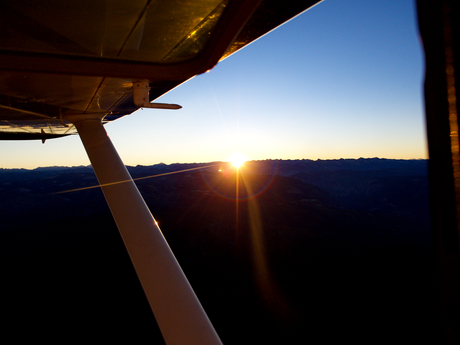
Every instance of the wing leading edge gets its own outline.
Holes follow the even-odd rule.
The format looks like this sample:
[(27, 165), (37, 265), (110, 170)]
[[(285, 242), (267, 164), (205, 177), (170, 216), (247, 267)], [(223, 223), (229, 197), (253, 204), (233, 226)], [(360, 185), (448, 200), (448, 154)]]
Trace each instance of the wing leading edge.
[(272, 29), (318, 2), (317, 0), (295, 1), (286, 3), (276, 0), (263, 1), (253, 0), (151, 1), (147, 0), (125, 1), (92, 1), (85, 4), (56, 0), (48, 2), (45, 7), (40, 1), (29, 0), (24, 2), (4, 1), (0, 4), (1, 19), (0, 24), (0, 140), (44, 139), (58, 137), (76, 133), (75, 127), (64, 119), (67, 115), (96, 113), (104, 115), (104, 121), (109, 122), (131, 113), (138, 109), (133, 100), (133, 83), (139, 80), (150, 80), (150, 102), (195, 75), (209, 70), (220, 60), (230, 55)]

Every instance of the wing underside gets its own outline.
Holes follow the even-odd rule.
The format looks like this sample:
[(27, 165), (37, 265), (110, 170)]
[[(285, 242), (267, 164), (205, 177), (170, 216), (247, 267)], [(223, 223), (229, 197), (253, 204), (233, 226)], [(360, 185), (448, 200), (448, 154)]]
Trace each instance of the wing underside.
[(104, 116), (104, 122), (109, 122), (138, 110), (133, 101), (133, 82), (142, 79), (150, 80), (150, 102), (190, 78), (211, 68), (221, 59), (231, 54), (285, 21), (315, 4), (317, 0), (295, 1), (288, 5), (279, 1), (237, 0), (209, 0), (195, 1), (171, 0), (165, 1), (137, 0), (125, 1), (119, 0), (107, 1), (103, 0), (78, 2), (57, 0), (46, 1), (29, 0), (19, 2), (3, 0), (0, 5), (1, 20), (0, 25), (0, 139), (48, 139), (77, 133), (75, 127), (65, 119), (68, 115), (97, 113)]

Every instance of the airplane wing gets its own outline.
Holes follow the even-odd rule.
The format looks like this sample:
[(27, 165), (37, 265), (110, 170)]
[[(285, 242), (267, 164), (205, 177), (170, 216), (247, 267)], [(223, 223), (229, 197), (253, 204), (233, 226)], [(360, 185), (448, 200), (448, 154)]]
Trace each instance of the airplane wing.
[(48, 139), (76, 133), (75, 126), (65, 120), (67, 114), (98, 113), (104, 115), (104, 122), (109, 122), (131, 113), (140, 108), (133, 103), (133, 83), (138, 80), (148, 80), (150, 85), (149, 101), (153, 100), (192, 77), (210, 69), (218, 62), (319, 1), (309, 0), (283, 2), (278, 0), (215, 0), (191, 1), (173, 0), (163, 1), (141, 0), (86, 1), (80, 2), (53, 0), (47, 1), (30, 0), (18, 2), (3, 0), (0, 4), (1, 19), (0, 24), (0, 140)]
[[(141, 237), (124, 239), (132, 249), (132, 258), (157, 320), (173, 315), (171, 323), (158, 322), (168, 344), (184, 344), (195, 338), (195, 344), (220, 343), (209, 326), (210, 342), (185, 331), (188, 322), (198, 318), (182, 312), (194, 297), (192, 292), (185, 304), (175, 303), (175, 297), (181, 297), (182, 289), (171, 296), (170, 291), (177, 285), (164, 282), (163, 292), (150, 291), (151, 275), (142, 276), (144, 261), (138, 265), (135, 261), (156, 252), (154, 243), (145, 240), (151, 234), (161, 237), (153, 218), (149, 213), (102, 127), (101, 119), (107, 123), (138, 109), (133, 99), (133, 84), (148, 81), (148, 101), (153, 100), (196, 75), (210, 69), (217, 63), (284, 22), (319, 2), (320, 0), (89, 0), (72, 1), (68, 0), (2, 0), (0, 4), (0, 139), (45, 139), (63, 136), (79, 132), (121, 233), (128, 236), (138, 229), (137, 219), (145, 218), (147, 232), (141, 232)], [(425, 95), (429, 143), (432, 192), (433, 223), (440, 265), (440, 289), (443, 301), (441, 314), (449, 325), (443, 335), (459, 334), (453, 311), (458, 311), (458, 290), (451, 287), (459, 285), (458, 239), (458, 191), (459, 159), (455, 67), (459, 65), (454, 58), (458, 48), (458, 27), (454, 18), (458, 14), (451, 0), (434, 1), (417, 0), (419, 23), (425, 47), (426, 65)], [(155, 277), (161, 277), (175, 265), (173, 261), (170, 266), (160, 264)], [(188, 283), (176, 266), (173, 274), (184, 286)], [(165, 243), (160, 243), (160, 250), (173, 259)], [(130, 217), (120, 216), (117, 209), (133, 211)], [(198, 334), (206, 321), (202, 314), (198, 323)], [(177, 315), (187, 315), (183, 324), (178, 325)], [(91, 144), (101, 144), (102, 150), (94, 150)], [(135, 215), (140, 208), (142, 217)], [(162, 292), (170, 297), (163, 300)], [(177, 333), (185, 338), (176, 339)], [(191, 304), (200, 309), (196, 301)]]
[[(18, 2), (7, 0), (0, 2), (0, 139), (47, 139), (78, 133), (83, 143), (137, 274), (166, 343), (171, 344), (221, 344), (220, 340), (129, 174), (106, 133), (102, 124), (131, 113), (139, 107), (149, 106), (151, 101), (192, 77), (211, 69), (218, 62), (282, 23), (315, 4), (318, 0), (289, 1), (269, 0), (110, 0), (83, 0), (78, 2), (67, 0), (26, 0)], [(156, 107), (167, 107), (159, 103)]]

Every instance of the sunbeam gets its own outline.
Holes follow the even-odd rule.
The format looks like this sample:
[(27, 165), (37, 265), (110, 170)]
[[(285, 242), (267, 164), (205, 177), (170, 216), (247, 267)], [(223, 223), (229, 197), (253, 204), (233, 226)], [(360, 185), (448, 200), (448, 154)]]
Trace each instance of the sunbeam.
[[(250, 236), (252, 252), (252, 260), (254, 275), (259, 292), (268, 307), (274, 310), (281, 315), (287, 315), (289, 308), (288, 303), (285, 298), (274, 279), (271, 273), (268, 260), (268, 256), (266, 252), (265, 241), (263, 227), (263, 222), (257, 197), (246, 198), (249, 223)], [(238, 181), (241, 176), (242, 187), (246, 190), (248, 195), (254, 195), (253, 189), (251, 185), (251, 179), (246, 176), (243, 171), (239, 172), (237, 168), (237, 191), (239, 188)], [(238, 211), (238, 203), (243, 200), (236, 198), (237, 209)]]
[[(194, 168), (187, 169), (165, 173), (160, 174), (152, 175), (136, 178), (133, 179), (134, 181), (153, 178), (158, 177), (169, 175), (186, 172), (196, 170), (202, 169), (218, 165), (219, 164), (212, 164), (210, 165), (202, 166)], [(107, 184), (101, 184), (85, 187), (74, 189), (56, 192), (50, 194), (60, 194), (73, 192), (78, 191), (91, 189), (101, 187), (129, 182), (129, 180), (124, 180), (126, 181), (119, 181)]]

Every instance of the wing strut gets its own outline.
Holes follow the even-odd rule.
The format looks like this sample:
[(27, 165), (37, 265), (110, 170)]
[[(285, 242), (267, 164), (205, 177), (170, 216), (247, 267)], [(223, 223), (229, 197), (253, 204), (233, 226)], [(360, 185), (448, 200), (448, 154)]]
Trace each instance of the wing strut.
[(86, 115), (74, 115), (65, 118), (76, 126), (113, 216), (159, 326), (165, 341), (169, 345), (176, 345), (192, 344), (201, 345), (222, 344), (219, 338), (155, 221), (131, 177), (116, 151), (101, 122), (101, 118), (94, 116), (90, 118)]

